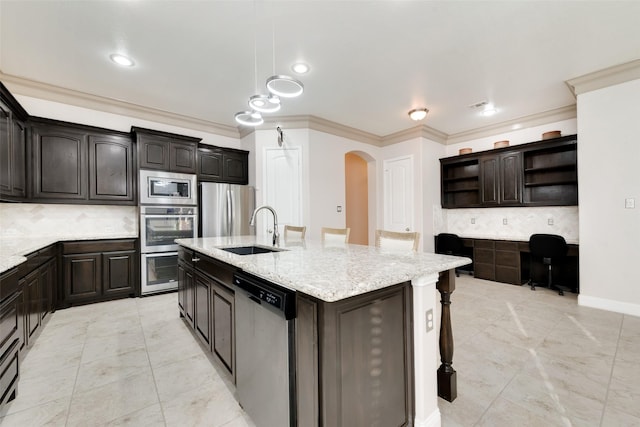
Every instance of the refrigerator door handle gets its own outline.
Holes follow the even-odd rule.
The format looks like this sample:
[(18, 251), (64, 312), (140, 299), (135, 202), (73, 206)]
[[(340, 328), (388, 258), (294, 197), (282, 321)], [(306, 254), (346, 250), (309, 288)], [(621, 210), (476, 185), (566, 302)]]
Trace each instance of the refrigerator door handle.
[(227, 199), (227, 235), (232, 235), (234, 230), (232, 229), (233, 223), (232, 212), (233, 214), (233, 200), (231, 196), (231, 190), (227, 189), (226, 193)]

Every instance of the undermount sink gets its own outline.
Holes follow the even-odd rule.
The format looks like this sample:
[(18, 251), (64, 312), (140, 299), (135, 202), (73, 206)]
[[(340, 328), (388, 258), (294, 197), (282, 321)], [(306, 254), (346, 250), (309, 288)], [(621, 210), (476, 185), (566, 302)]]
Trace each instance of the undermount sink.
[(275, 248), (271, 248), (259, 246), (242, 246), (240, 247), (235, 247), (221, 248), (222, 250), (233, 253), (239, 255), (248, 255), (259, 254), (284, 251), (281, 249)]

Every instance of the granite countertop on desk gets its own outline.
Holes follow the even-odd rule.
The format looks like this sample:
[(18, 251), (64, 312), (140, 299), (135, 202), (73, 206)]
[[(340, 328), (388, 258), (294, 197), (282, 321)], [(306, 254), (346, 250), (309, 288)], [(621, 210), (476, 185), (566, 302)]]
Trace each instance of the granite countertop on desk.
[(64, 241), (95, 240), (129, 238), (138, 238), (137, 234), (124, 233), (105, 236), (106, 235), (81, 236), (38, 236), (22, 237), (18, 236), (12, 237), (4, 237), (0, 238), (0, 273), (7, 271), (25, 261), (28, 254), (46, 247), (57, 242)]
[(272, 242), (251, 236), (186, 239), (175, 240), (179, 244), (290, 289), (295, 290), (328, 302), (333, 302), (372, 291), (469, 264), (471, 260), (467, 258), (418, 252), (396, 252), (384, 251), (376, 247), (359, 245), (326, 246), (320, 241), (309, 240), (280, 244), (281, 251), (254, 255), (238, 255), (222, 250), (222, 248), (253, 245), (271, 247)]

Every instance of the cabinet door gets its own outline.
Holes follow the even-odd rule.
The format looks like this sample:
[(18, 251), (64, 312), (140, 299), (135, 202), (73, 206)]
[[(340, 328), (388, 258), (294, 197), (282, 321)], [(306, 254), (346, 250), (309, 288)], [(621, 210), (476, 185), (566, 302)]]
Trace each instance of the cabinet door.
[(22, 198), (26, 197), (26, 145), (27, 141), (26, 132), (26, 127), (23, 122), (14, 119), (12, 122), (12, 141), (11, 145), (12, 149), (12, 162), (11, 166), (12, 188), (11, 195)]
[(180, 261), (178, 263), (178, 304), (180, 313), (184, 318), (185, 314), (186, 285), (185, 280), (186, 280), (185, 273), (186, 269), (185, 264)]
[(12, 195), (12, 184), (11, 180), (12, 176), (11, 170), (12, 164), (11, 129), (11, 114), (8, 108), (2, 103), (0, 103), (0, 192), (5, 195)]
[(474, 271), (474, 277), (489, 280), (495, 280), (495, 259), (494, 242), (487, 240), (475, 240), (474, 243), (473, 255)]
[(196, 173), (196, 144), (171, 141), (170, 146), (170, 171), (182, 173)]
[(131, 139), (123, 136), (111, 135), (89, 135), (89, 196), (90, 200), (122, 201), (134, 202), (133, 189), (133, 145)]
[(205, 148), (198, 148), (198, 168), (197, 172), (198, 176), (198, 180), (207, 181), (214, 181), (218, 182), (222, 180), (223, 176), (223, 156), (221, 150), (217, 150)]
[(103, 263), (102, 268), (103, 275), (102, 280), (102, 287), (103, 295), (124, 294), (135, 294), (135, 266), (134, 262), (135, 256), (135, 251), (116, 251), (114, 252), (107, 252), (102, 254), (102, 259)]
[(234, 293), (226, 288), (214, 283), (213, 290), (213, 336), (212, 349), (214, 353), (218, 358), (226, 367), (233, 377), (235, 368), (234, 363), (235, 344), (234, 339), (235, 333), (235, 302)]
[(522, 157), (520, 153), (511, 153), (500, 156), (500, 204), (509, 205), (520, 205), (522, 201)]
[(41, 312), (41, 300), (40, 271), (37, 269), (24, 278), (23, 287), (25, 295), (26, 315), (26, 334), (29, 340), (37, 330), (40, 324)]
[(64, 275), (64, 285), (65, 301), (70, 303), (72, 302), (88, 300), (99, 297), (102, 293), (101, 286), (101, 253), (88, 253), (84, 254), (63, 255)]
[(194, 285), (195, 287), (194, 278), (194, 273), (192, 269), (185, 269), (185, 287), (184, 310), (184, 315), (188, 323), (193, 327), (194, 323)]
[(248, 184), (248, 155), (245, 153), (225, 151), (223, 154), (223, 180), (226, 182), (238, 184)]
[(22, 331), (21, 327), (23, 320), (20, 315), (19, 304), (23, 292), (19, 291), (6, 298), (0, 305), (0, 356), (4, 355), (7, 350), (17, 341), (19, 348), (22, 338)]
[(153, 169), (169, 171), (170, 165), (169, 159), (170, 155), (169, 152), (170, 142), (169, 138), (158, 136), (154, 136), (139, 134), (138, 139), (138, 148), (140, 168), (145, 169)]
[(87, 149), (86, 134), (62, 127), (41, 125), (33, 127), (33, 199), (87, 199)]
[(196, 274), (195, 279), (195, 301), (194, 326), (198, 336), (210, 349), (211, 346), (210, 334), (211, 328), (211, 280), (199, 274)]
[(41, 300), (40, 307), (40, 316), (42, 320), (52, 311), (54, 304), (54, 295), (57, 288), (57, 265), (55, 259), (52, 259), (40, 268), (40, 292), (41, 290), (40, 299)]
[(481, 204), (486, 206), (497, 205), (499, 202), (499, 162), (497, 157), (485, 157), (480, 159), (481, 185)]

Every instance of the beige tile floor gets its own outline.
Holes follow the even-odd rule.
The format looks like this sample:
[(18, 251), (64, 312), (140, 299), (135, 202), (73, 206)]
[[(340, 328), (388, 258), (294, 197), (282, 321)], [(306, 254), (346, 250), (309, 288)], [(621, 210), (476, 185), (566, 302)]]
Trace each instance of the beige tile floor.
[[(543, 288), (532, 293), (529, 289), (460, 276), (452, 300), (455, 347), (454, 366), (458, 373), (458, 398), (452, 403), (439, 400), (443, 426), (640, 426), (640, 318), (576, 306), (576, 295), (567, 294), (563, 297)], [(173, 293), (138, 299), (129, 299), (57, 311), (53, 314), (23, 362), (18, 398), (7, 407), (0, 425), (4, 426), (253, 426), (233, 397), (233, 389), (216, 370), (215, 365), (177, 315), (177, 295)]]

